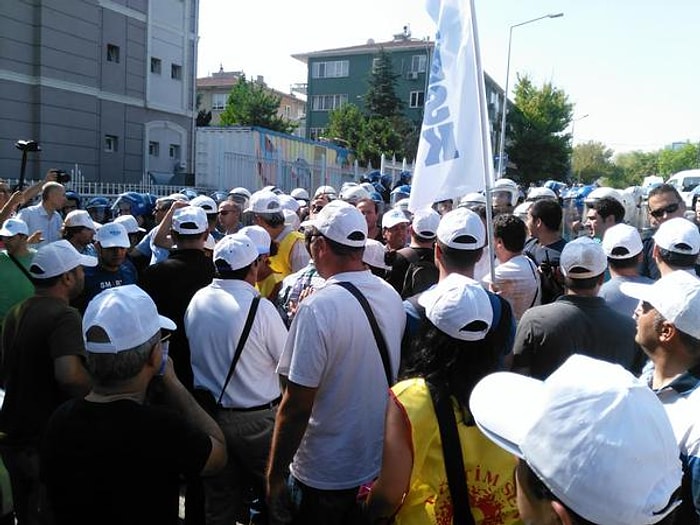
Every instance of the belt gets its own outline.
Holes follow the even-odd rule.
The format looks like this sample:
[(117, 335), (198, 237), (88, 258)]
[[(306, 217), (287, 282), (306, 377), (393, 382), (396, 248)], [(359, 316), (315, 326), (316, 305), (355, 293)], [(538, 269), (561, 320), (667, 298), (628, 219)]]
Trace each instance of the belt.
[(236, 407), (224, 407), (220, 406), (218, 407), (220, 410), (236, 412), (250, 412), (255, 411), (268, 410), (274, 408), (279, 405), (281, 399), (281, 395), (270, 402), (266, 403), (256, 406), (244, 408)]

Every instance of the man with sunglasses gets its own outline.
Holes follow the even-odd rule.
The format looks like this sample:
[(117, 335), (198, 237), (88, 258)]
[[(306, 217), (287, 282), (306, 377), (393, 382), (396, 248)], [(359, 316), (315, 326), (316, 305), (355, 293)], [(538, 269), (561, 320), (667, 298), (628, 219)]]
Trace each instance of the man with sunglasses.
[(637, 323), (636, 340), (651, 360), (641, 377), (655, 393), (665, 408), (671, 422), (680, 450), (680, 456), (684, 467), (683, 502), (674, 524), (696, 524), (700, 522), (700, 423), (697, 416), (700, 411), (700, 280), (685, 271), (675, 271), (662, 277), (653, 284), (623, 283), (620, 291), (640, 301), (634, 313)]
[[(683, 199), (674, 186), (667, 184), (661, 184), (650, 191), (648, 196), (647, 205), (650, 226), (655, 230), (663, 223), (671, 218), (684, 217), (685, 209), (685, 204)], [(655, 243), (653, 237), (649, 237), (644, 240), (643, 258), (640, 270), (640, 274), (655, 280), (659, 279), (661, 275), (653, 256)]]
[[(119, 523), (145, 524), (156, 523), (178, 523), (180, 477), (184, 476), (211, 475), (223, 468), (227, 459), (225, 439), (219, 426), (198, 404), (178, 379), (165, 349), (164, 331), (177, 328), (172, 320), (159, 315), (155, 305), (145, 292), (134, 284), (103, 291), (88, 306), (82, 324), (88, 367), (93, 383), (92, 389), (85, 397), (67, 402), (58, 408), (49, 422), (41, 448), (42, 479), (45, 484), (56, 524)], [(163, 406), (147, 401), (148, 386), (157, 381), (160, 385)]]
[(241, 220), (242, 208), (240, 203), (233, 200), (227, 200), (220, 202), (218, 209), (219, 213), (218, 218), (219, 230), (225, 235), (229, 235), (237, 232), (242, 227)]

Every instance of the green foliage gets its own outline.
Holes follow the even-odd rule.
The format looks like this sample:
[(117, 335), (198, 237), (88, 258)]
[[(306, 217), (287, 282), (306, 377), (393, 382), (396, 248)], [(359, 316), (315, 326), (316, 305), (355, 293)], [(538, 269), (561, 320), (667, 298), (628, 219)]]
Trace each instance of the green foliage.
[(273, 94), (265, 87), (253, 81), (248, 81), (243, 75), (232, 88), (228, 97), (226, 106), (220, 117), (222, 126), (240, 125), (245, 126), (257, 126), (285, 133), (291, 133), (296, 129), (297, 124), (277, 115), (281, 98)]
[(507, 151), (510, 161), (517, 165), (517, 177), (523, 184), (551, 178), (561, 180), (569, 172), (571, 149), (570, 142), (571, 136), (563, 132), (571, 122), (573, 107), (566, 94), (549, 83), (545, 83), (540, 89), (536, 87), (527, 76), (519, 77), (515, 89), (515, 107), (510, 107), (508, 118), (510, 125), (507, 131)]
[(376, 117), (393, 117), (399, 115), (403, 107), (403, 103), (396, 95), (396, 82), (400, 75), (394, 74), (391, 59), (388, 53), (381, 49), (378, 56), (374, 69), (370, 74), (368, 81), (368, 90), (364, 97), (366, 111), (369, 116)]
[(658, 152), (647, 152), (636, 151), (632, 152), (615, 155), (614, 162), (619, 171), (618, 176), (620, 183), (623, 187), (638, 185), (642, 184), (644, 177), (651, 175), (656, 175), (658, 171)]
[(698, 144), (690, 144), (690, 143), (676, 149), (669, 148), (661, 150), (658, 155), (658, 174), (665, 178), (677, 172), (698, 167)]
[(340, 108), (333, 110), (329, 113), (329, 122), (328, 126), (324, 132), (327, 138), (332, 139), (340, 138), (348, 142), (351, 148), (357, 151), (357, 146), (362, 139), (365, 125), (365, 118), (360, 109), (355, 104), (344, 104)]
[(575, 146), (573, 150), (572, 159), (572, 174), (575, 181), (589, 184), (602, 177), (609, 179), (614, 179), (618, 168), (612, 163), (613, 151), (602, 143), (593, 141)]

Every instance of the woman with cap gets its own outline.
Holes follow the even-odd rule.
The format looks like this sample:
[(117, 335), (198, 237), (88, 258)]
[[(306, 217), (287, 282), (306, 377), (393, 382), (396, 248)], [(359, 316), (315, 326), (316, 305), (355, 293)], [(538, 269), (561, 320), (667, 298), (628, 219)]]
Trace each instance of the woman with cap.
[[(493, 318), (489, 297), (480, 285), (462, 275), (451, 274), (432, 289), (423, 293), (419, 301), (426, 310), (427, 321), (414, 342), (414, 357), (404, 370), (404, 379), (392, 387), (387, 411), (382, 464), (379, 476), (370, 490), (365, 509), (370, 523), (422, 524), (461, 523), (459, 518), (469, 512), (475, 524), (521, 524), (517, 513), (512, 473), (516, 463), (513, 457), (493, 445), (476, 427), (468, 409), (468, 402), (472, 389), (481, 378), (497, 370), (499, 366), (498, 347), (488, 334)], [(451, 496), (449, 487), (460, 474), (467, 482), (456, 483), (464, 488)], [(442, 433), (456, 430), (456, 439), (449, 440)], [(448, 469), (461, 461), (463, 468)]]

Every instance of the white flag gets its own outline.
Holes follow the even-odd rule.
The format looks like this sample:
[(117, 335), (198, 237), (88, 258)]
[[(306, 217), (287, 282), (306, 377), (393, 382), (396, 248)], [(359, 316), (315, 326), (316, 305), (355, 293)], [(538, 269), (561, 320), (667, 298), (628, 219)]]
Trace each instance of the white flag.
[(427, 0), (427, 12), (436, 21), (438, 29), (430, 72), (422, 126), (412, 184), (409, 206), (411, 211), (427, 207), (438, 201), (462, 196), (469, 192), (484, 190), (486, 180), (493, 181), (493, 169), (483, 73), (481, 67), (472, 0)]

